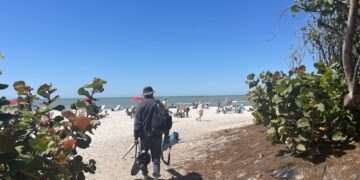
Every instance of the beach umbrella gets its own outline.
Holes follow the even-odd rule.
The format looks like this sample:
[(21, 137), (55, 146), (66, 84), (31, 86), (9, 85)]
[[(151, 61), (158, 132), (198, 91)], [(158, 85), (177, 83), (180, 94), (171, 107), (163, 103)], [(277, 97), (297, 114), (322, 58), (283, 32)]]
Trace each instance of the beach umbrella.
[(140, 101), (144, 99), (140, 96), (133, 96), (132, 99), (134, 101)]
[(9, 101), (9, 105), (17, 105), (17, 99), (12, 99), (10, 100)]

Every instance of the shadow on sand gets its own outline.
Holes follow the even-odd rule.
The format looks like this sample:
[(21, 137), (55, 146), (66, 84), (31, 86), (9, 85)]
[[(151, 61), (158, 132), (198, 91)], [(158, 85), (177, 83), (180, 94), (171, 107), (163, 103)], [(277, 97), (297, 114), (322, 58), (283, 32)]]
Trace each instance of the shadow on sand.
[(175, 170), (173, 169), (169, 169), (168, 171), (172, 176), (173, 177), (169, 180), (203, 180), (202, 176), (198, 173), (193, 172), (188, 174), (184, 176), (179, 173)]
[[(353, 150), (357, 147), (355, 146), (350, 144), (336, 145), (338, 146), (335, 145), (323, 143), (324, 144), (317, 145), (319, 146), (317, 154), (311, 156), (307, 155), (301, 156), (297, 156), (303, 159), (311, 162), (316, 165), (326, 162), (326, 160), (330, 157), (334, 157), (339, 158), (347, 154), (346, 151)], [(282, 150), (278, 152), (277, 157), (286, 156), (290, 156), (290, 155), (287, 150)]]
[[(174, 169), (168, 169), (170, 170), (166, 170), (171, 174), (172, 178), (170, 179), (159, 179), (162, 180), (203, 180), (202, 175), (201, 175), (198, 173), (193, 172), (188, 174), (184, 176), (182, 175)], [(143, 180), (141, 179), (134, 179), (137, 180)]]

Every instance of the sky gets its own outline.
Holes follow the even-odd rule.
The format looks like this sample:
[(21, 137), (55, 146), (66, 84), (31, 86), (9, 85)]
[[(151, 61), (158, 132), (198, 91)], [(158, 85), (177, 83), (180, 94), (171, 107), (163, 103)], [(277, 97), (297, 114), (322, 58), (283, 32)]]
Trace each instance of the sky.
[[(24, 0), (3, 0), (1, 4), (0, 19), (0, 50), (6, 58), (0, 62), (0, 68), (3, 72), (0, 81), (10, 84), (17, 80), (24, 80), (30, 85), (35, 88), (44, 83), (51, 83), (58, 88), (58, 93), (63, 97), (76, 97), (77, 88), (97, 77), (108, 80), (103, 97), (131, 96), (140, 94), (144, 86), (152, 85), (159, 95), (167, 96), (174, 95), (211, 95), (244, 94), (249, 90), (245, 83), (246, 75), (253, 72), (258, 73), (265, 70), (285, 70), (289, 68), (289, 54), (299, 46), (301, 38), (299, 31), (305, 21), (304, 17), (294, 16), (286, 9), (291, 6), (292, 0), (275, 0), (265, 1), (243, 0), (104, 0), (38, 0), (34, 1)], [(7, 96), (15, 96), (14, 91), (10, 88), (2, 93)], [(311, 59), (305, 59), (304, 64), (309, 65), (313, 63)]]

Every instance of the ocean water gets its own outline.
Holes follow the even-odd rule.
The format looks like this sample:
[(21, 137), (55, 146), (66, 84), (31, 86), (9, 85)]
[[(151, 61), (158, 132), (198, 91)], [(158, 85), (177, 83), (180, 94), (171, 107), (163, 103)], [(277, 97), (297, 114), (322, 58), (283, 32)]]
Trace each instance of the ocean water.
[[(208, 104), (212, 106), (217, 106), (218, 102), (223, 103), (227, 100), (230, 100), (237, 101), (241, 104), (248, 105), (250, 104), (247, 99), (247, 96), (243, 95), (225, 95), (223, 96), (176, 96), (160, 97), (156, 97), (156, 99), (162, 100), (167, 99), (169, 105), (170, 104), (178, 104), (187, 103), (200, 102), (204, 104)], [(116, 105), (120, 105), (123, 107), (129, 107), (138, 103), (134, 101), (133, 101), (131, 97), (110, 97), (108, 98), (99, 98), (97, 104), (100, 105), (105, 105), (107, 109), (108, 108), (112, 108), (118, 106)], [(77, 101), (79, 99), (73, 98), (62, 98), (64, 99), (60, 99), (55, 103), (58, 104), (62, 104), (68, 106)]]

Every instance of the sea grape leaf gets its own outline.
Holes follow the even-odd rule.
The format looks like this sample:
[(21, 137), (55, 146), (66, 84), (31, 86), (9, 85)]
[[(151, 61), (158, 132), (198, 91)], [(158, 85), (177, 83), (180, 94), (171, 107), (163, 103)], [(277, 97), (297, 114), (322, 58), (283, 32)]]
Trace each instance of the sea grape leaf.
[(26, 91), (26, 85), (24, 81), (16, 81), (13, 85), (14, 88), (18, 93), (22, 93)]
[(298, 5), (292, 5), (291, 8), (290, 8), (292, 13), (297, 13), (301, 10), (300, 9)]
[(316, 107), (318, 111), (323, 112), (325, 111), (325, 105), (322, 103), (318, 103), (320, 104), (316, 104), (315, 107)]
[(283, 126), (282, 126), (278, 128), (278, 132), (280, 136), (281, 135), (282, 136), (286, 134), (286, 128)]
[(340, 142), (345, 141), (347, 140), (347, 136), (346, 136), (340, 131), (335, 132), (332, 136), (332, 140), (336, 142)]
[(299, 144), (295, 147), (297, 148), (295, 149), (301, 152), (305, 152), (306, 150), (306, 148), (304, 144)]
[(84, 88), (79, 88), (78, 93), (78, 94), (83, 96), (90, 97), (90, 93)]
[(8, 85), (6, 84), (0, 84), (0, 90), (2, 90), (8, 88)]
[(60, 116), (56, 116), (54, 119), (55, 122), (60, 122), (64, 120), (64, 117)]
[(90, 136), (86, 135), (80, 135), (76, 137), (77, 143), (77, 147), (82, 148), (80, 149), (85, 149), (89, 147), (92, 141)]
[(302, 118), (298, 120), (297, 123), (297, 127), (302, 128), (306, 128), (310, 127), (310, 123), (308, 119), (306, 118)]
[(48, 146), (49, 142), (50, 144), (49, 136), (48, 138), (46, 134), (41, 134), (37, 136), (36, 135), (35, 139), (30, 140), (30, 143), (34, 151), (38, 153), (41, 153), (47, 150)]
[(0, 107), (6, 105), (10, 104), (9, 103), (9, 102), (5, 97), (1, 97), (3, 98), (0, 98)]
[(14, 117), (12, 114), (6, 113), (0, 113), (0, 121), (8, 122), (9, 121)]
[(100, 93), (104, 91), (104, 86), (103, 88), (104, 84), (108, 83), (106, 81), (99, 78), (95, 78), (92, 83), (85, 86), (85, 88), (93, 88), (95, 92), (100, 92)]
[(62, 111), (65, 109), (65, 106), (61, 105), (57, 105), (57, 106), (53, 108), (53, 110)]
[(267, 138), (269, 141), (273, 141), (275, 139), (273, 139), (275, 136), (276, 132), (275, 128), (272, 128), (268, 129), (266, 133), (267, 137)]
[(255, 75), (256, 74), (252, 73), (248, 75), (247, 76), (247, 80), (250, 81), (254, 80), (255, 76)]
[(51, 88), (51, 85), (47, 84), (44, 84), (40, 86), (37, 91), (37, 94), (45, 98), (50, 98), (50, 94), (49, 92)]

